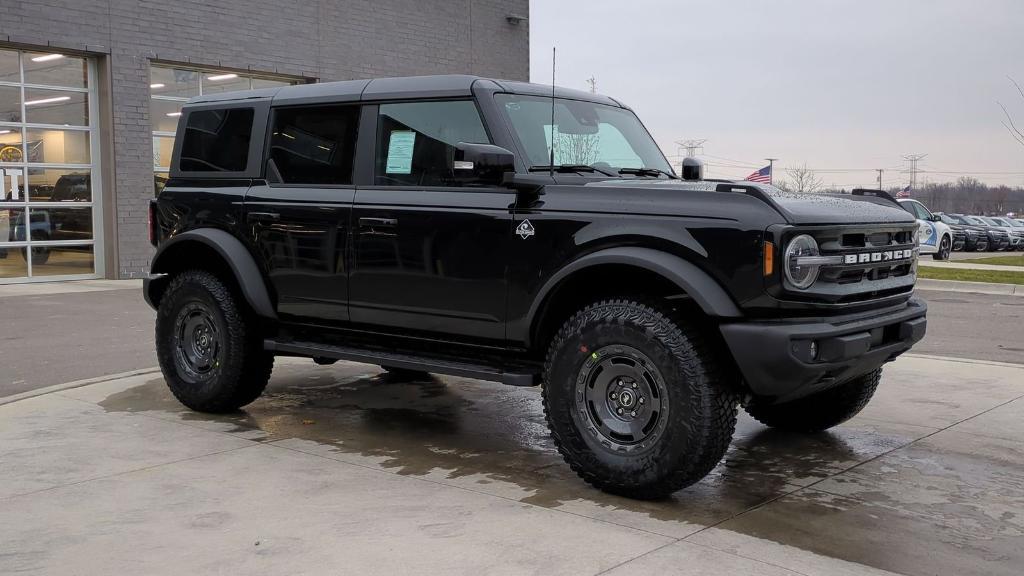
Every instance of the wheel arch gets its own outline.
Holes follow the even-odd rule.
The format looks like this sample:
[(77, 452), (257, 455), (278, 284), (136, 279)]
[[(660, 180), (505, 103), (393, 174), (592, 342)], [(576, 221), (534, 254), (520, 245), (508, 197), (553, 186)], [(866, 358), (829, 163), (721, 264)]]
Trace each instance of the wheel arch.
[(260, 317), (271, 320), (277, 319), (272, 300), (263, 275), (251, 253), (240, 241), (228, 232), (214, 228), (201, 228), (178, 234), (159, 247), (151, 262), (151, 277), (144, 281), (144, 292), (146, 300), (154, 309), (158, 306), (169, 279), (174, 273), (191, 268), (202, 268), (217, 272), (233, 283), (253, 311)]
[[(671, 296), (675, 294), (685, 295), (705, 316), (713, 318), (734, 318), (742, 316), (741, 311), (722, 286), (706, 272), (694, 264), (678, 256), (657, 249), (640, 247), (615, 247), (593, 252), (573, 261), (551, 276), (542, 286), (530, 307), (525, 342), (531, 348), (543, 342), (546, 335), (557, 329), (563, 307), (561, 303), (571, 301), (577, 308), (582, 304), (576, 297), (575, 287), (590, 286), (593, 279), (620, 271), (636, 274), (637, 283), (643, 287), (632, 294), (636, 296)], [(600, 297), (622, 296), (621, 289), (611, 288), (619, 294), (601, 294)]]

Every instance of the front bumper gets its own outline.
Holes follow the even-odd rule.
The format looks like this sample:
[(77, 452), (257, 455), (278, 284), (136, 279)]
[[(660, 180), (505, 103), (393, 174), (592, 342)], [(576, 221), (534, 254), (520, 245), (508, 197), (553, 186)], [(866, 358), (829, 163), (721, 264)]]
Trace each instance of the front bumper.
[(876, 369), (909, 349), (924, 337), (926, 326), (926, 303), (918, 298), (912, 298), (906, 303), (894, 308), (833, 318), (796, 319), (722, 324), (720, 329), (751, 394), (763, 402), (786, 402), (822, 390)]

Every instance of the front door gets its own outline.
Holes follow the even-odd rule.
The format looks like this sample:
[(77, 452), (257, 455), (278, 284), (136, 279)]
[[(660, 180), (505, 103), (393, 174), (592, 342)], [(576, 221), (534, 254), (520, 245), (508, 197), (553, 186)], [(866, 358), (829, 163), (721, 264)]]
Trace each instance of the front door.
[(338, 325), (348, 321), (348, 267), (346, 261), (350, 240), (350, 220), (355, 191), (353, 184), (353, 163), (360, 107), (355, 105), (285, 107), (273, 109), (266, 181), (252, 185), (245, 198), (245, 223), (275, 291), (277, 299), (277, 312), (283, 321), (309, 324)]
[(352, 214), (354, 256), (350, 280), (350, 320), (402, 334), (440, 333), (457, 338), (503, 342), (505, 335), (505, 291), (508, 248), (512, 237), (511, 210), (516, 196), (504, 188), (460, 186), (451, 169), (456, 142), (486, 143), (490, 141), (472, 100), (383, 104), (378, 107), (373, 185), (358, 187)]

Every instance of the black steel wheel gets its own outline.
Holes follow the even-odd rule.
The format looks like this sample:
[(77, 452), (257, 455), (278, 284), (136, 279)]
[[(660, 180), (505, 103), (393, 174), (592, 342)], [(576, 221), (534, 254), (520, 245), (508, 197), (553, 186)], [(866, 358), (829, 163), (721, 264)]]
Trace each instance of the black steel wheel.
[(545, 365), (543, 392), (545, 413), (555, 444), (569, 466), (585, 481), (608, 492), (641, 499), (661, 498), (700, 480), (712, 470), (728, 448), (735, 425), (737, 397), (723, 364), (700, 328), (654, 306), (628, 300), (610, 300), (592, 304), (569, 318), (550, 342)]
[(200, 270), (191, 270), (179, 274), (172, 279), (159, 302), (156, 325), (157, 356), (165, 379), (171, 391), (179, 401), (193, 410), (217, 413), (235, 410), (258, 398), (268, 382), (273, 364), (273, 355), (263, 350), (262, 341), (255, 318), (223, 282), (211, 273)]
[(224, 335), (218, 330), (216, 322), (213, 317), (214, 313), (203, 301), (193, 301), (186, 304), (179, 313), (175, 321), (175, 339), (174, 346), (175, 362), (182, 377), (195, 383), (211, 376), (220, 363), (220, 355), (224, 346), (223, 341)]
[(599, 438), (602, 446), (613, 453), (636, 452), (649, 449), (664, 431), (668, 421), (667, 385), (659, 370), (650, 359), (638, 349), (624, 345), (610, 345), (595, 351), (586, 359), (577, 379), (575, 394), (578, 424)]

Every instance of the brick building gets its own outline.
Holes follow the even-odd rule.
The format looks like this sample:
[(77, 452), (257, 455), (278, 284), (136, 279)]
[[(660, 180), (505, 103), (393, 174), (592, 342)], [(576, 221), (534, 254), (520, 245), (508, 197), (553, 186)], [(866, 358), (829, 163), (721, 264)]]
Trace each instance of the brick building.
[(275, 85), (372, 77), (448, 73), (463, 73), (528, 80), (528, 0), (0, 0), (0, 235), (0, 283), (77, 278), (130, 278), (145, 274), (153, 250), (147, 242), (147, 204), (164, 179), (179, 109), (185, 100), (198, 94)]

